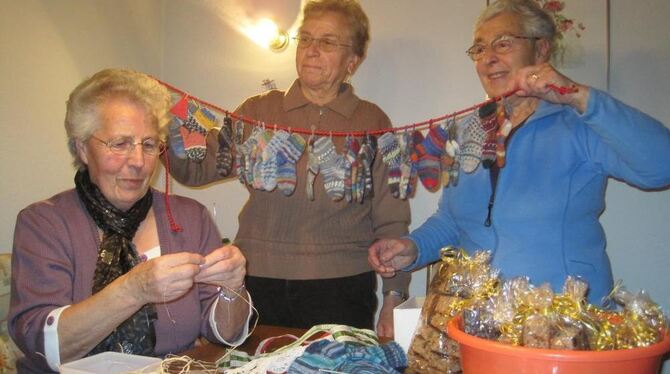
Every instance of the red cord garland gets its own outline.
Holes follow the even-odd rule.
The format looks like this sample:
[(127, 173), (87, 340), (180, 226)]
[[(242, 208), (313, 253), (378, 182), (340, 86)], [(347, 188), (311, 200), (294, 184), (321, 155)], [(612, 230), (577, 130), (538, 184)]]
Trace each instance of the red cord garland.
[(183, 229), (176, 222), (173, 217), (169, 203), (169, 177), (170, 173), (169, 162), (169, 158), (167, 155), (167, 149), (163, 153), (165, 161), (165, 198), (166, 210), (168, 219), (170, 226), (171, 231), (176, 232), (181, 232)]
[[(434, 118), (424, 121), (403, 126), (383, 129), (370, 131), (351, 131), (347, 132), (339, 131), (328, 131), (289, 127), (276, 124), (269, 124), (253, 119), (238, 115), (208, 102), (189, 95), (185, 92), (169, 84), (158, 79), (154, 78), (161, 84), (185, 97), (190, 98), (200, 103), (224, 113), (228, 116), (240, 120), (251, 125), (267, 127), (275, 130), (281, 130), (308, 135), (331, 136), (351, 136), (380, 135), (387, 132), (399, 132), (411, 129), (416, 129), (429, 128), (435, 123), (473, 111), (487, 104), (513, 95), (517, 93), (519, 89), (512, 90), (498, 97), (492, 98), (480, 103), (453, 113)], [(577, 92), (578, 90), (576, 86), (569, 87), (557, 86), (553, 84), (547, 84), (549, 88), (561, 95)]]

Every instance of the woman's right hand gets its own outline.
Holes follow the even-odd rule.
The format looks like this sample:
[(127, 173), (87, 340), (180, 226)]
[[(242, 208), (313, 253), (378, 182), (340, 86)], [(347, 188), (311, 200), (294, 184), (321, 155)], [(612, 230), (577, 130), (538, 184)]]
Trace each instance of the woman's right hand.
[(183, 252), (172, 254), (164, 255), (139, 264), (126, 274), (127, 294), (135, 298), (140, 305), (151, 303), (160, 303), (172, 301), (188, 292), (194, 284), (194, 278), (200, 271), (200, 265), (205, 263), (204, 257), (196, 253)]
[(395, 275), (396, 271), (405, 268), (414, 262), (417, 257), (418, 252), (414, 242), (409, 239), (403, 238), (397, 239), (382, 239), (375, 242), (368, 248), (368, 260), (373, 269), (383, 277), (391, 277)]

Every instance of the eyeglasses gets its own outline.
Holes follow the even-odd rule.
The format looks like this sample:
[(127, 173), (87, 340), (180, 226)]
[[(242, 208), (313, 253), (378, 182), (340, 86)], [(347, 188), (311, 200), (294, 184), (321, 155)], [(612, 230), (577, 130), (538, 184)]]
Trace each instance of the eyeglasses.
[(352, 45), (348, 44), (339, 43), (337, 39), (331, 38), (315, 38), (311, 36), (307, 35), (298, 35), (292, 39), (297, 42), (297, 47), (301, 49), (307, 48), (311, 46), (313, 42), (316, 42), (319, 50), (323, 52), (331, 52), (335, 51), (339, 47), (352, 47)]
[(138, 142), (133, 142), (131, 138), (125, 137), (114, 138), (108, 141), (105, 141), (95, 136), (91, 135), (91, 138), (97, 140), (109, 148), (110, 151), (115, 154), (127, 156), (134, 150), (136, 145), (141, 145), (143, 153), (146, 155), (153, 156), (162, 153), (165, 149), (165, 143), (155, 138), (148, 138)]
[(515, 39), (536, 40), (542, 39), (538, 37), (530, 37), (514, 35), (501, 35), (489, 43), (490, 47), (484, 44), (475, 44), (468, 49), (466, 53), (473, 61), (477, 61), (482, 58), (487, 48), (491, 48), (494, 53), (501, 54), (505, 54), (511, 51)]

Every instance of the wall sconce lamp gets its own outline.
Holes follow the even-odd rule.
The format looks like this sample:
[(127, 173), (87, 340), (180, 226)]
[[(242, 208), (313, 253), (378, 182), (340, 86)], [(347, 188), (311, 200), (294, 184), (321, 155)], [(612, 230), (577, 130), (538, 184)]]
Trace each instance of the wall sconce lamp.
[(288, 47), (290, 39), (287, 31), (279, 29), (275, 22), (267, 18), (263, 18), (253, 24), (246, 27), (242, 30), (244, 34), (261, 47), (268, 49), (274, 52), (282, 52)]

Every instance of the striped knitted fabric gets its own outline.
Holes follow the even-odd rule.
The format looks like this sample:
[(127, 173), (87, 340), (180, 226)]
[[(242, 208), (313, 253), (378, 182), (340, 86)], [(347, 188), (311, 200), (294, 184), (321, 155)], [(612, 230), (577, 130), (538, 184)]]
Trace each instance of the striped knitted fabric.
[(482, 146), (482, 167), (489, 169), (496, 161), (496, 135), (498, 128), (498, 123), (496, 113), (496, 109), (497, 107), (496, 102), (491, 102), (479, 108), (478, 114), (481, 121), (481, 125), (485, 135)]
[(280, 191), (286, 196), (292, 195), (295, 189), (297, 177), (296, 164), (303, 153), (306, 145), (304, 138), (298, 134), (290, 134), (285, 141), (280, 144), (277, 153), (277, 184)]
[(401, 176), (400, 166), (401, 160), (401, 153), (399, 144), (394, 133), (392, 132), (386, 132), (378, 138), (378, 149), (383, 161), (387, 165), (388, 171), (388, 183), (390, 191), (393, 197), (399, 198), (399, 188)]
[(300, 357), (296, 358), (288, 370), (288, 374), (320, 374), (327, 370), (344, 373), (379, 374), (400, 374), (407, 365), (407, 358), (401, 347), (395, 341), (382, 346), (363, 346), (351, 343), (322, 340), (311, 344)]
[(266, 190), (274, 184), (276, 186), (276, 159), (269, 157), (265, 159), (264, 155), (267, 147), (273, 137), (273, 132), (262, 130), (259, 135), (253, 157), (254, 161), (252, 164), (253, 182), (252, 186), (256, 189), (261, 190)]
[(417, 167), (419, 178), (426, 189), (430, 191), (435, 191), (440, 185), (440, 176), (441, 166), (440, 159), (444, 150), (444, 145), (447, 139), (448, 135), (446, 130), (440, 126), (435, 126), (430, 128), (428, 135), (420, 144), (415, 144), (416, 157), (418, 157), (418, 162)]
[(193, 116), (189, 115), (187, 119), (179, 129), (181, 135), (183, 139), (184, 150), (188, 158), (196, 162), (200, 162), (205, 159), (206, 151), (206, 141), (205, 137), (207, 133), (207, 130), (199, 124)]
[(363, 140), (357, 157), (358, 167), (358, 178), (357, 198), (353, 200), (362, 203), (365, 197), (369, 198), (373, 197), (373, 191), (372, 168), (376, 154), (377, 146), (377, 141), (376, 137), (368, 135)]
[(344, 196), (344, 180), (345, 174), (344, 159), (342, 155), (338, 154), (330, 137), (319, 137), (314, 144), (314, 153), (318, 159), (320, 171), (322, 175), (326, 192), (332, 201), (340, 201)]
[(460, 155), (459, 162), (463, 171), (466, 173), (471, 173), (475, 171), (481, 162), (482, 152), (482, 146), (486, 135), (481, 126), (480, 118), (476, 114), (472, 113), (467, 116), (459, 123), (459, 127), (462, 129), (462, 133), (460, 147)]
[(360, 144), (356, 138), (350, 136), (346, 138), (344, 158), (345, 160), (345, 171), (344, 188), (345, 198), (347, 202), (351, 202), (353, 199), (352, 188), (356, 185), (354, 181), (357, 175), (358, 166), (357, 165), (357, 155), (360, 149)]
[(226, 116), (223, 121), (223, 125), (219, 131), (217, 139), (219, 144), (219, 148), (216, 155), (216, 168), (219, 175), (226, 178), (231, 173), (233, 164), (232, 154), (233, 150), (232, 127), (232, 120), (230, 117)]

